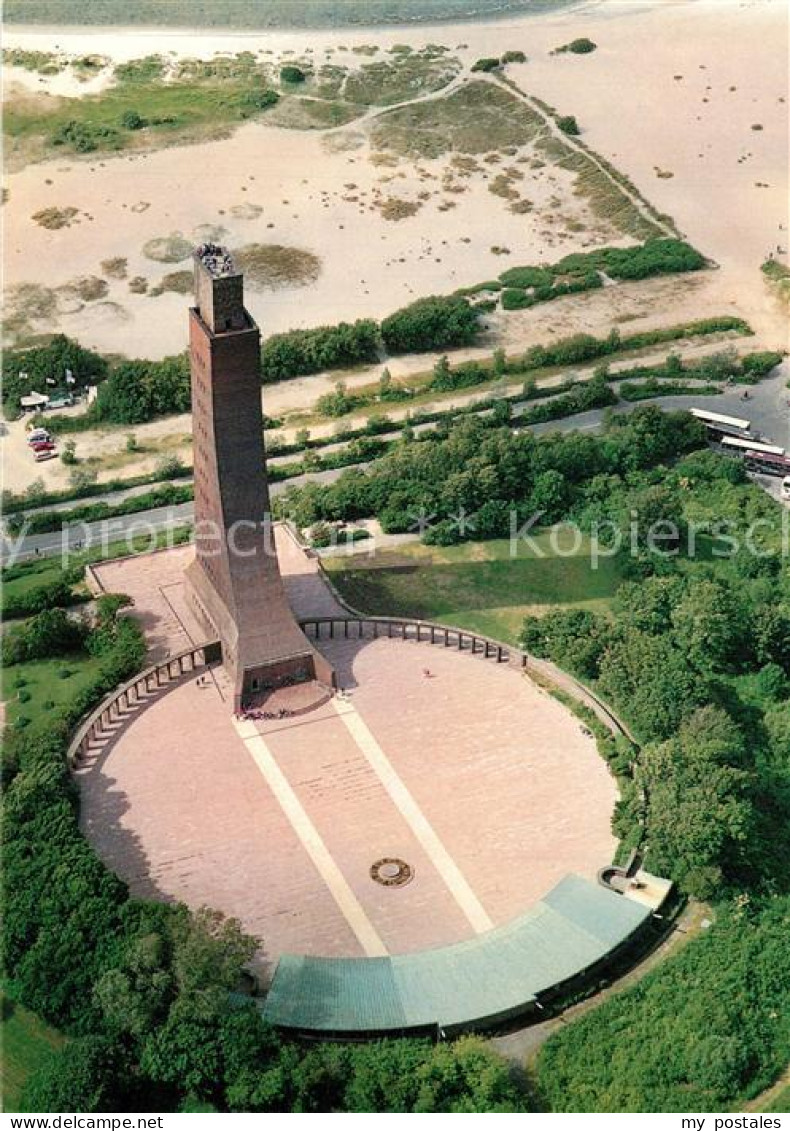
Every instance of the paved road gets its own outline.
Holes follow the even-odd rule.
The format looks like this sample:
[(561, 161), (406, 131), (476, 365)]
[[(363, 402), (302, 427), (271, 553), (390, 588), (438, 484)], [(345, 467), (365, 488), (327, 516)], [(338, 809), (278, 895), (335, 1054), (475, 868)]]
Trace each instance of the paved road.
[[(748, 400), (744, 401), (737, 389), (714, 397), (672, 396), (653, 402), (622, 403), (609, 410), (619, 414), (631, 412), (640, 404), (653, 403), (667, 410), (701, 406), (713, 411), (750, 419), (753, 429), (774, 442), (790, 447), (790, 392), (787, 387), (790, 364), (786, 360), (773, 376), (750, 389)], [(69, 536), (72, 545), (75, 540), (94, 543), (102, 538), (114, 541), (126, 537), (129, 533), (159, 531), (186, 524), (192, 520), (192, 502), (171, 507), (159, 508), (97, 523), (80, 525), (71, 529)], [(61, 532), (24, 537), (18, 545), (13, 539), (4, 538), (0, 560), (5, 563), (60, 552), (70, 544)], [(553, 432), (594, 431), (601, 427), (605, 410), (599, 409), (560, 420), (531, 426), (530, 430), (538, 434)], [(347, 469), (343, 468), (312, 473), (284, 482), (272, 484), (272, 496), (278, 495), (290, 485), (300, 485), (307, 482), (332, 483)], [(773, 482), (768, 481), (770, 493), (775, 494)], [(122, 496), (115, 494), (112, 502)]]
[[(641, 404), (653, 404), (665, 410), (701, 407), (707, 410), (750, 420), (755, 431), (785, 447), (790, 447), (790, 391), (787, 387), (790, 363), (786, 360), (772, 376), (749, 390), (749, 400), (741, 400), (741, 393), (737, 390), (714, 396), (670, 396), (651, 401), (617, 404), (612, 411), (618, 414), (630, 412)], [(560, 420), (536, 425), (531, 430), (538, 434), (556, 431), (562, 432), (595, 430), (601, 426), (605, 410), (599, 409)]]
[[(51, 513), (70, 509), (82, 505), (90, 505), (102, 502), (114, 505), (127, 499), (147, 493), (170, 482), (178, 486), (191, 484), (193, 480), (192, 475), (184, 476), (136, 486), (107, 491), (80, 498), (71, 499), (64, 502), (44, 504), (27, 508), (26, 513), (33, 514), (41, 512)], [(276, 455), (268, 458), (267, 463), (270, 467), (296, 462), (300, 459), (299, 453), (291, 453), (287, 455)], [(326, 445), (319, 450), (320, 455), (334, 452), (347, 445), (343, 440)]]
[[(193, 519), (193, 502), (167, 506), (91, 523), (78, 523), (59, 531), (23, 537), (18, 540), (3, 536), (0, 558), (3, 564), (27, 560), (34, 557), (73, 552), (77, 549), (107, 545), (135, 535), (144, 535), (185, 526)], [(345, 469), (334, 469), (309, 474), (281, 483), (272, 484), (270, 490), (274, 498), (292, 484), (303, 484), (307, 482), (330, 483), (337, 479)], [(110, 501), (118, 500), (115, 494)]]

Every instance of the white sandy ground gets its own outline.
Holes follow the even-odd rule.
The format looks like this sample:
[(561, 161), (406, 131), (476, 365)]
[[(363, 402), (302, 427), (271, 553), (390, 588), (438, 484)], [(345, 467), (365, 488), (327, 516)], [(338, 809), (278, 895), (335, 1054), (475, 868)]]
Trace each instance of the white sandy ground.
[[(577, 114), (585, 141), (629, 176), (658, 209), (671, 214), (692, 243), (722, 266), (703, 278), (666, 280), (601, 291), (494, 319), (483, 353), (502, 343), (510, 350), (577, 330), (606, 331), (616, 319), (628, 330), (722, 313), (740, 313), (759, 331), (753, 346), (787, 347), (787, 319), (758, 270), (769, 253), (788, 245), (788, 9), (782, 0), (603, 0), (574, 10), (486, 24), (363, 31), (227, 34), (109, 29), (10, 29), (8, 47), (99, 54), (120, 60), (156, 53), (209, 57), (217, 51), (321, 52), (336, 45), (444, 42), (466, 60), (521, 47), (529, 56), (528, 64), (509, 68), (510, 78), (562, 111)], [(389, 223), (368, 206), (374, 189), (413, 200), (419, 190), (436, 193), (441, 162), (420, 161), (422, 175), (404, 163), (394, 169), (373, 167), (358, 123), (336, 132), (362, 142), (360, 149), (330, 153), (322, 136), (251, 123), (226, 140), (137, 155), (78, 160), (70, 157), (32, 166), (7, 176), (5, 283), (34, 282), (56, 287), (79, 275), (100, 274), (100, 260), (125, 255), (129, 276), (144, 275), (152, 281), (189, 264), (155, 264), (141, 254), (145, 240), (177, 231), (199, 239), (201, 224), (222, 225), (228, 243), (273, 242), (302, 246), (322, 257), (319, 280), (306, 288), (248, 293), (249, 304), (264, 332), (368, 315), (380, 316), (414, 297), (480, 281), (518, 263), (550, 260), (583, 247), (590, 234), (574, 236), (536, 214), (514, 217), (477, 177), (448, 212), (437, 210), (446, 193), (434, 194), (414, 217)], [(93, 303), (60, 319), (60, 329), (101, 350), (155, 357), (184, 348), (185, 296), (133, 296), (125, 281), (110, 281), (109, 303)], [(321, 374), (265, 391), (269, 414), (312, 403), (331, 383)], [(18, 490), (33, 473), (55, 483), (66, 478), (59, 461), (38, 465), (11, 460), (5, 485)], [(79, 207), (79, 224), (49, 232), (32, 222), (31, 214), (49, 205)], [(528, 180), (523, 193), (539, 204), (556, 192), (568, 201), (562, 173), (548, 169), (542, 180)], [(550, 49), (578, 35), (590, 35), (599, 49), (589, 56), (549, 56)], [(184, 417), (134, 430), (158, 436), (184, 431)], [(395, 374), (426, 369), (432, 358), (395, 360), (390, 367)], [(232, 209), (253, 203), (264, 209), (256, 219), (241, 219)], [(366, 59), (338, 51), (330, 59), (358, 64)], [(492, 254), (494, 244), (511, 248), (509, 257)]]
[[(513, 258), (492, 254), (492, 243), (514, 248), (535, 247), (540, 218), (512, 215), (479, 176), (466, 182), (464, 195), (454, 196), (437, 191), (445, 161), (425, 161), (417, 168), (377, 169), (367, 159), (367, 150), (329, 155), (320, 134), (269, 128), (253, 122), (225, 141), (87, 163), (58, 161), (32, 166), (10, 177), (6, 285), (34, 282), (58, 288), (76, 277), (101, 274), (100, 259), (126, 256), (129, 276), (145, 276), (153, 286), (164, 274), (191, 268), (188, 260), (176, 265), (154, 262), (142, 253), (147, 240), (176, 232), (200, 243), (204, 225), (221, 226), (223, 241), (234, 247), (255, 242), (301, 247), (319, 256), (323, 265), (318, 280), (310, 286), (255, 293), (247, 283), (247, 303), (265, 333), (362, 317), (381, 317), (421, 295), (448, 291), (498, 275)], [(107, 302), (93, 303), (59, 319), (62, 330), (103, 351), (159, 357), (184, 348), (186, 296), (171, 293), (155, 297), (130, 293), (127, 280), (111, 280)], [(435, 193), (413, 218), (387, 222), (370, 202), (375, 186), (385, 195), (413, 201), (423, 191)], [(526, 190), (531, 200), (550, 197), (558, 188), (570, 199), (573, 174), (544, 169)], [(49, 205), (80, 207), (79, 223), (52, 233), (30, 218)], [(237, 219), (232, 211), (249, 203), (262, 213), (255, 219)], [(578, 245), (552, 239), (556, 258)], [(443, 213), (438, 206), (448, 198), (457, 206)]]

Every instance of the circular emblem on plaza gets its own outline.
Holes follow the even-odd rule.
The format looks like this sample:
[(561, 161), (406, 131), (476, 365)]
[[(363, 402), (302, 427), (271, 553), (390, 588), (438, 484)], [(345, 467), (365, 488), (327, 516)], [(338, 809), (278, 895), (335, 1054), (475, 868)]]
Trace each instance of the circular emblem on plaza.
[(414, 878), (414, 869), (406, 862), (399, 858), (385, 857), (374, 862), (370, 869), (370, 876), (373, 881), (385, 887), (399, 887), (407, 884)]

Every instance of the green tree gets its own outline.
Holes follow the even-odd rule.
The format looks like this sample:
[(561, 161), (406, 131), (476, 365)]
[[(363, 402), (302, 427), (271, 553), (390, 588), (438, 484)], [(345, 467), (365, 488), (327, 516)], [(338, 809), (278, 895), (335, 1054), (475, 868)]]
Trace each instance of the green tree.
[(631, 722), (642, 739), (664, 739), (674, 734), (683, 719), (706, 701), (709, 691), (705, 679), (692, 669), (683, 653), (665, 636), (655, 637), (639, 631), (631, 631), (615, 637), (602, 655), (600, 663), (600, 689)]
[(649, 867), (661, 874), (670, 875), (690, 894), (703, 898), (715, 896), (726, 870), (735, 862), (738, 847), (748, 839), (754, 815), (748, 797), (748, 773), (741, 767), (745, 752), (743, 738), (736, 724), (719, 708), (708, 706), (697, 711), (681, 723), (676, 736), (661, 744), (649, 744), (643, 749), (637, 772), (637, 780), (646, 789), (649, 800), (647, 838)]
[(537, 512), (542, 512), (541, 523), (551, 523), (557, 521), (565, 514), (570, 496), (568, 485), (562, 473), (554, 469), (549, 469), (538, 474), (535, 478), (528, 504)]
[(21, 626), (4, 634), (2, 640), (2, 657), (4, 665), (62, 655), (80, 648), (86, 637), (85, 624), (71, 617), (63, 607), (50, 607), (37, 613)]
[(487, 1112), (502, 1113), (528, 1110), (524, 1096), (514, 1083), (506, 1062), (498, 1056), (479, 1038), (465, 1036), (452, 1045), (440, 1045), (435, 1047), (430, 1058), (418, 1072), (419, 1091), (414, 1110), (418, 1112), (447, 1112), (458, 1113)]
[(733, 595), (727, 587), (715, 581), (701, 579), (689, 587), (674, 609), (671, 616), (675, 638), (682, 651), (693, 666), (702, 671), (714, 671), (726, 669), (733, 659), (737, 648), (741, 643), (742, 623), (738, 605)]
[(135, 109), (130, 109), (125, 111), (121, 117), (121, 124), (125, 129), (133, 131), (141, 129), (147, 124), (144, 118)]
[(305, 71), (300, 67), (293, 64), (287, 64), (280, 68), (280, 79), (283, 84), (297, 84), (304, 83), (307, 77)]
[[(19, 397), (44, 384), (47, 380), (56, 382), (55, 388), (64, 392), (74, 388), (83, 388), (91, 384), (99, 384), (106, 376), (108, 368), (106, 360), (96, 353), (82, 347), (62, 334), (58, 334), (46, 345), (18, 351), (6, 351), (3, 360), (3, 400), (7, 411), (14, 416), (19, 408)], [(66, 382), (67, 370), (74, 379), (74, 386)]]
[(138, 1106), (140, 1097), (135, 1097), (131, 1066), (120, 1045), (105, 1036), (91, 1035), (69, 1042), (62, 1051), (56, 1054), (29, 1079), (24, 1089), (24, 1110), (51, 1113), (92, 1112), (111, 1112), (145, 1110)]
[(447, 355), (444, 355), (438, 359), (433, 368), (433, 373), (431, 381), (431, 387), (438, 390), (445, 390), (453, 387), (453, 375)]

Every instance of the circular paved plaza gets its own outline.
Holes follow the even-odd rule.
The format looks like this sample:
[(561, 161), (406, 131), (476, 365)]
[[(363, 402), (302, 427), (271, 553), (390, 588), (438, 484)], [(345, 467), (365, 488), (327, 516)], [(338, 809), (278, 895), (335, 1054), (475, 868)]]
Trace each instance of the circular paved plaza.
[(320, 646), (335, 667), (344, 694), (329, 699), (312, 685), (279, 693), (273, 707), (288, 705), (291, 715), (265, 720), (234, 720), (221, 669), (205, 677), (194, 673), (135, 712), (80, 769), (83, 829), (107, 864), (128, 882), (134, 895), (220, 908), (262, 941), (262, 965), (285, 952), (329, 956), (401, 954), (467, 939), (519, 916), (570, 872), (593, 880), (599, 867), (611, 861), (616, 842), (609, 827), (617, 789), (592, 740), (571, 713), (514, 668), (453, 651), (398, 639), (322, 641)]

